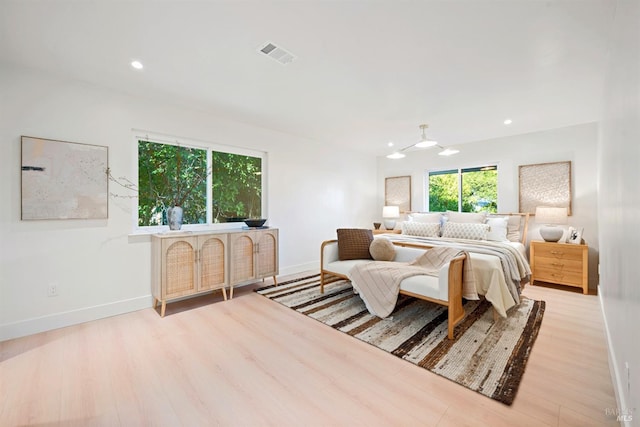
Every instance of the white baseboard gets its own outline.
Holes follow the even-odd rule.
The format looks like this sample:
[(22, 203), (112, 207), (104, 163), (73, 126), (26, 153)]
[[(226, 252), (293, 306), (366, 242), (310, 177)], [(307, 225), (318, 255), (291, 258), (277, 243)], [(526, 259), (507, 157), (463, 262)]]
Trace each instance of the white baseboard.
[(153, 303), (153, 299), (151, 295), (126, 300), (73, 310), (35, 318), (28, 319), (12, 323), (0, 325), (0, 342), (11, 339), (87, 322), (143, 309), (151, 307)]
[[(602, 292), (599, 284), (597, 287), (598, 297), (603, 318), (608, 351), (608, 361), (616, 400), (617, 404), (617, 408), (608, 408), (612, 410), (623, 410), (628, 407), (624, 392), (624, 383), (616, 362), (615, 351), (612, 342), (603, 301), (602, 298)], [(631, 421), (620, 421), (621, 426), (632, 427)]]
[(288, 267), (280, 270), (278, 275), (286, 275), (295, 274), (307, 271), (314, 270), (320, 273), (320, 260), (317, 261)]
[[(125, 300), (74, 310), (19, 321), (0, 325), (0, 342), (21, 337), (91, 321), (152, 307), (154, 298), (150, 295)], [(319, 261), (291, 266), (280, 270), (279, 275), (287, 275), (300, 273), (305, 271), (314, 270), (319, 271)]]

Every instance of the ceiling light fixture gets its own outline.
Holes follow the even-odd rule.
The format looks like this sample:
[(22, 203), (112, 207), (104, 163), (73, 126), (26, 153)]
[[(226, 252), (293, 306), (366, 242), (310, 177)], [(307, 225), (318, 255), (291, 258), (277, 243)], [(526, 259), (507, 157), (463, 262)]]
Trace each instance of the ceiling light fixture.
[(405, 154), (398, 151), (395, 152), (386, 156), (387, 158), (392, 159), (400, 159), (406, 157), (406, 155)]
[(133, 61), (132, 61), (130, 65), (134, 68), (138, 70), (144, 69), (143, 68), (143, 64), (139, 61), (135, 60)]
[(446, 148), (439, 145), (436, 141), (428, 139), (425, 132), (428, 127), (427, 123), (419, 126), (422, 132), (421, 136), (420, 141), (416, 143), (403, 148), (393, 153), (386, 156), (387, 158), (392, 159), (400, 159), (406, 157), (403, 151), (413, 148), (419, 148), (417, 149), (425, 148), (438, 147), (441, 151), (437, 154), (444, 156), (448, 156), (459, 153), (459, 150), (452, 148)]
[(423, 124), (419, 126), (422, 131), (422, 134), (419, 142), (415, 144), (415, 147), (420, 148), (428, 148), (437, 145), (437, 141), (431, 140), (426, 137), (425, 131), (428, 126), (427, 124)]
[(512, 122), (512, 120), (510, 119), (505, 119), (503, 123), (506, 125), (510, 125)]
[(459, 153), (459, 150), (450, 148), (444, 148), (437, 154), (443, 156), (448, 156)]

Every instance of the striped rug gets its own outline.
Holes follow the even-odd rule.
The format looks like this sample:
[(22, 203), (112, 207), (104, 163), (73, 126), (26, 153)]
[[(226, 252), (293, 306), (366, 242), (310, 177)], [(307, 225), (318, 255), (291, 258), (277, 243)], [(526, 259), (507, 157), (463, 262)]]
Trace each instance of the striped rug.
[(540, 327), (545, 307), (545, 301), (535, 301), (522, 297), (522, 303), (508, 311), (508, 317), (494, 322), (490, 303), (484, 301), (467, 301), (464, 306), (467, 314), (463, 321), (455, 327), (455, 340), (447, 340), (447, 313), (444, 307), (417, 299), (400, 295), (396, 308), (390, 317), (382, 319), (370, 314), (359, 296), (355, 294), (349, 281), (337, 279), (325, 287), (325, 294), (319, 293), (319, 274), (261, 288), (255, 291), (260, 294), (334, 328), (500, 402), (511, 406), (514, 399), (530, 353)]

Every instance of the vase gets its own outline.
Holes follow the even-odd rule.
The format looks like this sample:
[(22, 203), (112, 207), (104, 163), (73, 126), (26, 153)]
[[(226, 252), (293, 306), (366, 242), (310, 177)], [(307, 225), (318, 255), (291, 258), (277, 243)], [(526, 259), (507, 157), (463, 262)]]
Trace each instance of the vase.
[(170, 230), (180, 230), (182, 226), (183, 220), (183, 208), (179, 206), (176, 206), (168, 208), (167, 213), (167, 217)]

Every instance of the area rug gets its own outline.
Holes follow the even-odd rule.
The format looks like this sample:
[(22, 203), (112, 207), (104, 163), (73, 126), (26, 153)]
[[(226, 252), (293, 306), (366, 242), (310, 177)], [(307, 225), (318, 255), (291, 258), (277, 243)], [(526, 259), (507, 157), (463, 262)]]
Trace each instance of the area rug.
[(396, 308), (390, 317), (382, 319), (370, 314), (359, 296), (354, 293), (350, 281), (336, 278), (329, 284), (325, 284), (325, 293), (321, 295), (319, 274), (257, 289), (259, 294), (421, 367), (507, 405), (511, 405), (523, 376), (526, 364), (540, 327), (546, 303), (522, 297), (521, 303), (509, 310), (507, 318), (494, 321), (490, 303), (485, 300), (464, 302), (466, 317), (456, 326), (454, 340), (447, 339), (447, 313), (445, 307), (417, 299), (400, 295)]

